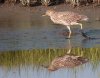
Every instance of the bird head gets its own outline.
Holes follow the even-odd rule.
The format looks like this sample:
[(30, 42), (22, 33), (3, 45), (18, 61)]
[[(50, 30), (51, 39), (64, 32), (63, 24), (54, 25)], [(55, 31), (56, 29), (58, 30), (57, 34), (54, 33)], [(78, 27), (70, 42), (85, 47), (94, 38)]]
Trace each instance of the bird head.
[(47, 10), (45, 14), (41, 16), (50, 16), (56, 11), (52, 10)]

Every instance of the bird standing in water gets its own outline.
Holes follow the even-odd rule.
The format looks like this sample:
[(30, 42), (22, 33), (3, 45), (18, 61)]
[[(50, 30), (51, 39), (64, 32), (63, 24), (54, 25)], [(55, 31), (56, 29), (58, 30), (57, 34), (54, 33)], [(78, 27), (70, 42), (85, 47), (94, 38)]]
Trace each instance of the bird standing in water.
[[(84, 15), (80, 15), (80, 14), (68, 11), (64, 12), (58, 12), (54, 10), (47, 10), (45, 15), (44, 15), (42, 16), (46, 16), (46, 15), (51, 17), (49, 18), (56, 24), (60, 24), (65, 25), (68, 29), (69, 31), (68, 38), (71, 38), (71, 32), (72, 34), (71, 29), (70, 27), (74, 25), (79, 25), (81, 28), (81, 32), (83, 28), (81, 23), (78, 22), (81, 21), (87, 21), (88, 19), (88, 17)], [(87, 38), (89, 37), (84, 33), (82, 31), (82, 35)]]

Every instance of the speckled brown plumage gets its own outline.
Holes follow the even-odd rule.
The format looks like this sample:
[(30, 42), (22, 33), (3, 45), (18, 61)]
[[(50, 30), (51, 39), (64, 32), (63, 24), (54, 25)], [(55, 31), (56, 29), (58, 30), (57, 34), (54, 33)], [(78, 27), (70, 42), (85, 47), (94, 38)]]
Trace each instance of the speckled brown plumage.
[(78, 22), (81, 21), (87, 21), (88, 19), (88, 17), (87, 16), (76, 13), (68, 11), (63, 12), (59, 12), (52, 10), (47, 10), (46, 13), (46, 15), (50, 16), (50, 18), (54, 23), (59, 24), (65, 25), (68, 29), (69, 30), (69, 34), (68, 38), (70, 38), (71, 35), (71, 31), (70, 26), (75, 25), (80, 25), (82, 30), (82, 24)]
[(71, 68), (75, 67), (79, 65), (81, 65), (87, 62), (89, 60), (80, 56), (70, 55), (66, 55), (64, 56), (55, 58), (51, 63), (48, 68), (49, 70), (53, 71), (63, 67)]

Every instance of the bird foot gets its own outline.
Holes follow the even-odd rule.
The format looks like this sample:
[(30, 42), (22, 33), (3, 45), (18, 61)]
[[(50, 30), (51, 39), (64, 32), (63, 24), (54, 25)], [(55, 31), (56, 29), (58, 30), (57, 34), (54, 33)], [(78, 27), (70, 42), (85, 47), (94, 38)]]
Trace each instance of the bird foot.
[(86, 38), (87, 39), (96, 39), (94, 38), (89, 37), (86, 33), (82, 32), (81, 31), (82, 36)]

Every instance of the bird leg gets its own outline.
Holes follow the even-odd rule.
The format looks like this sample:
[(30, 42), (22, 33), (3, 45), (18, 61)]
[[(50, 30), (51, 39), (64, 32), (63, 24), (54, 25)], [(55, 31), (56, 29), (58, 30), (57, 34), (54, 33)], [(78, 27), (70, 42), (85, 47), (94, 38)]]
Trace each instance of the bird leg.
[(71, 26), (67, 26), (67, 27), (69, 31), (68, 39), (69, 38), (71, 37), (71, 32), (72, 34), (70, 27)]
[(74, 25), (79, 25), (81, 28), (81, 32), (83, 28), (83, 27), (81, 23), (74, 22), (74, 23), (71, 24)]
[(83, 30), (83, 27), (81, 23), (77, 23), (81, 26), (81, 30)]

